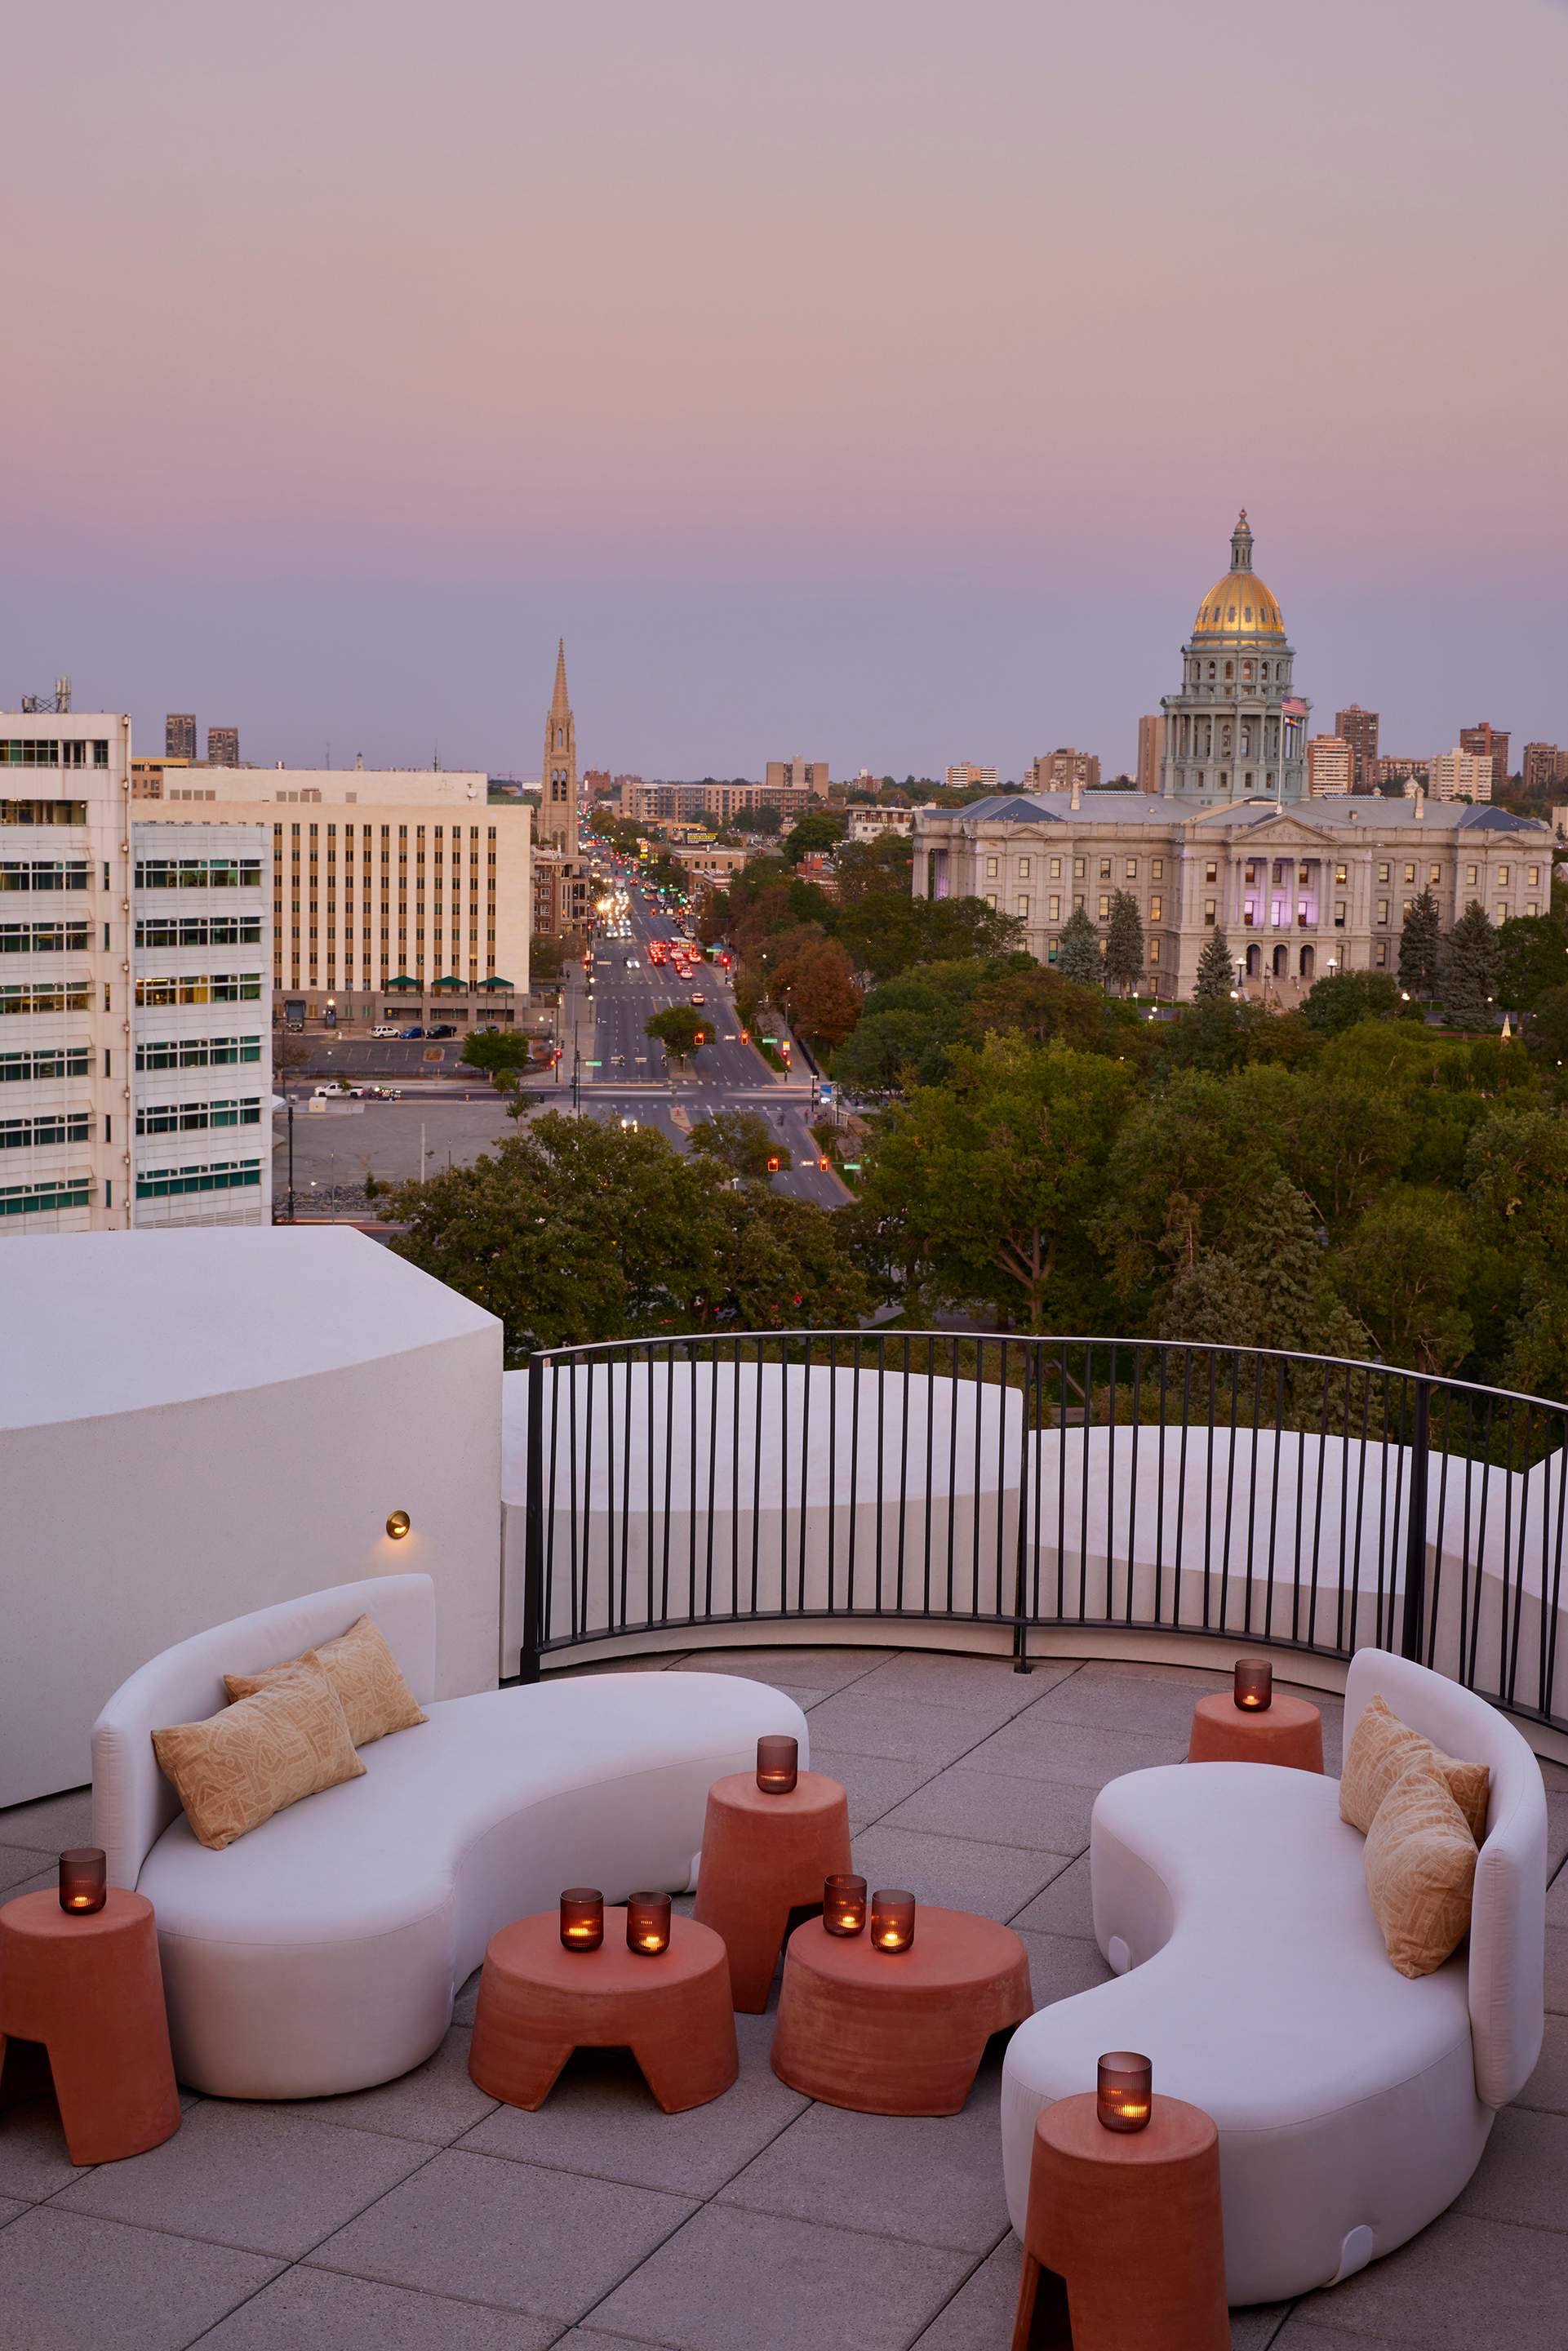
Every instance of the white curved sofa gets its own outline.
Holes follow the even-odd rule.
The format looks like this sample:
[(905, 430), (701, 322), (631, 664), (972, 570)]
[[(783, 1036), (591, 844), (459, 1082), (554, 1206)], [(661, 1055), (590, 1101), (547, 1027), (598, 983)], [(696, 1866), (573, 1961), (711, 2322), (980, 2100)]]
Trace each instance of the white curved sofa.
[(1233, 2304), (1276, 2301), (1331, 2283), (1406, 2241), (1457, 2198), (1479, 2162), (1496, 2111), (1520, 2092), (1542, 2044), (1546, 1807), (1539, 1768), (1526, 1742), (1499, 1712), (1457, 1686), (1385, 1651), (1362, 1649), (1348, 1668), (1344, 1740), (1374, 1693), (1448, 1753), (1491, 1767), (1488, 1833), (1479, 1859), (1469, 1940), (1434, 1975), (1409, 1981), (1392, 1968), (1364, 1887), (1362, 1834), (1339, 1819), (1337, 1781), (1282, 1768), (1238, 1763), (1163, 1766), (1122, 1777), (1101, 1791), (1092, 1819), (1091, 1864), (1096, 1940), (1119, 1977), (1037, 2013), (1015, 2033), (1005, 2061), (1001, 2117), (1008, 2201), (1015, 2230), (1025, 2222), (1035, 2120), (1043, 2105), (1092, 2086), (1100, 2053), (1131, 2046), (1152, 2057), (1155, 2087), (1203, 2107), (1218, 2126), (1228, 2287)]
[[(594, 1883), (613, 1901), (640, 1886), (688, 1886), (710, 1782), (751, 1762), (759, 1733), (792, 1732), (808, 1753), (805, 1719), (793, 1701), (766, 1686), (718, 1674), (616, 1674), (433, 1701), (436, 1625), (432, 1580), (411, 1574), (355, 1583), (275, 1606), (202, 1633), (148, 1663), (111, 1697), (92, 1731), (94, 1839), (106, 1850), (110, 1883), (141, 1891), (155, 1906), (177, 2074), (194, 2088), (232, 2098), (303, 2097), (361, 2089), (403, 2074), (435, 2050), (451, 2020), (455, 1992), (481, 1960), (490, 1934), (514, 1917), (553, 1906), (564, 1884)], [(152, 1729), (212, 1714), (225, 1703), (224, 1673), (256, 1671), (341, 1633), (363, 1612), (375, 1618), (429, 1721), (361, 1749), (365, 1775), (302, 1801), (217, 1853), (197, 1844), (153, 1755)]]

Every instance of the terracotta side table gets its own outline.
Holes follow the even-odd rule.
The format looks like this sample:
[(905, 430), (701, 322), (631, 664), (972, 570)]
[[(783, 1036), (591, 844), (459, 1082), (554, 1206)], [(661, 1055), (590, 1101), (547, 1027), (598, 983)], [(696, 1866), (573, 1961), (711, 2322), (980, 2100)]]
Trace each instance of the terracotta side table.
[[(114, 2161), (152, 2149), (175, 2133), (180, 2118), (152, 1905), (137, 1893), (110, 1888), (103, 1909), (83, 1917), (65, 1914), (52, 1890), (20, 1896), (0, 1908), (0, 2074), (8, 2053), (25, 2064), (29, 2053), (7, 2044), (44, 2044), (70, 2159), (78, 2166)], [(44, 2087), (40, 2072), (27, 2087)]]
[(722, 1937), (728, 1949), (734, 2008), (751, 2014), (764, 2011), (793, 1908), (821, 1902), (824, 1879), (830, 1874), (848, 1873), (852, 1865), (846, 1796), (841, 1784), (823, 1775), (805, 1771), (789, 1795), (768, 1795), (757, 1789), (754, 1772), (738, 1773), (718, 1780), (709, 1791), (694, 1916)]
[(568, 1951), (560, 1946), (558, 1912), (535, 1915), (502, 1928), (489, 1940), (481, 1978), (469, 2061), (470, 2076), (491, 2096), (531, 2111), (540, 2107), (574, 2048), (629, 2047), (654, 2097), (666, 2113), (681, 2112), (717, 2098), (737, 2078), (738, 2058), (725, 1948), (718, 1936), (678, 1915), (672, 1919), (671, 1948), (657, 1957), (643, 1957), (626, 1948), (624, 1907), (605, 1907), (604, 1940), (598, 1951)]
[(1216, 1692), (1200, 1698), (1195, 1707), (1187, 1758), (1189, 1761), (1239, 1761), (1294, 1768), (1322, 1774), (1323, 1768), (1321, 1711), (1308, 1701), (1276, 1691), (1268, 1708), (1254, 1711), (1238, 1708), (1229, 1692)]
[(904, 1953), (881, 1953), (865, 1934), (848, 1938), (829, 1935), (819, 1918), (801, 1925), (789, 1938), (771, 2058), (774, 2072), (789, 2085), (812, 2098), (855, 2111), (901, 2116), (954, 2115), (962, 2109), (991, 2034), (1021, 2022), (1033, 2009), (1027, 1953), (1019, 1937), (1003, 1925), (969, 1914), (924, 1905), (917, 1909), (915, 1941)]
[(1214, 2123), (1201, 2109), (1155, 2092), (1150, 2123), (1137, 2133), (1113, 2133), (1098, 2123), (1092, 2093), (1059, 2100), (1040, 2113), (1036, 2128), (1013, 2351), (1228, 2351), (1231, 2340), (1226, 2298), (1218, 2136)]

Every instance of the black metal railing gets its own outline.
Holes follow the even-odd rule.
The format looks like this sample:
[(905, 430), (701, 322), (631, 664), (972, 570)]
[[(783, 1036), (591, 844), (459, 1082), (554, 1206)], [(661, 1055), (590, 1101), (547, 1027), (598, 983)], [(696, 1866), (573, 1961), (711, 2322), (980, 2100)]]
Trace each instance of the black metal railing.
[(1060, 1630), (1205, 1635), (1345, 1658), (1367, 1643), (1400, 1649), (1529, 1719), (1568, 1730), (1563, 1576), (1568, 1489), (1568, 1407), (1379, 1364), (1183, 1343), (901, 1332), (734, 1333), (541, 1351), (528, 1364), (522, 1672), (533, 1677), (548, 1654), (643, 1634), (787, 1623), (819, 1640), (843, 1620), (915, 1620), (1000, 1632), (1022, 1671)]

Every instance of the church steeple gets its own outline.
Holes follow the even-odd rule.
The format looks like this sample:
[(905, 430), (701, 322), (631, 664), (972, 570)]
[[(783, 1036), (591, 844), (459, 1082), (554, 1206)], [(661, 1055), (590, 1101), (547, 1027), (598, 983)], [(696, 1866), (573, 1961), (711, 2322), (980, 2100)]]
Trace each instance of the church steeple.
[(541, 844), (554, 845), (574, 855), (578, 846), (579, 784), (574, 718), (569, 698), (564, 656), (564, 639), (558, 641), (558, 657), (551, 704), (547, 722), (541, 782), (541, 804), (538, 836)]

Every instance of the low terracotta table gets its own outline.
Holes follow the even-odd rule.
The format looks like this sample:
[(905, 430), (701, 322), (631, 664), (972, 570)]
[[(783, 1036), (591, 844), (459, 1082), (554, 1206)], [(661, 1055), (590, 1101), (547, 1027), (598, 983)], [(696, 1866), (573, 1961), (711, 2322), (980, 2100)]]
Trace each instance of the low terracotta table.
[(560, 1944), (558, 1911), (529, 1917), (498, 1930), (486, 1949), (468, 2066), (476, 2085), (497, 2099), (532, 2111), (541, 2106), (574, 2048), (628, 2047), (654, 2097), (667, 2114), (685, 2111), (717, 2098), (737, 2078), (738, 2058), (725, 1948), (717, 1935), (679, 1915), (673, 1917), (670, 1949), (653, 1958), (634, 1953), (625, 1945), (625, 1907), (605, 1906), (603, 1943), (597, 1951), (568, 1951)]
[(721, 1935), (728, 1950), (734, 2008), (751, 2014), (764, 2011), (792, 1909), (821, 1902), (826, 1876), (849, 1872), (852, 1865), (846, 1794), (840, 1782), (809, 1771), (800, 1772), (796, 1789), (782, 1796), (762, 1793), (752, 1772), (733, 1774), (714, 1783), (708, 1795), (694, 1917)]
[(1213, 2121), (1197, 2107), (1156, 2092), (1148, 2126), (1137, 2133), (1113, 2133), (1099, 2124), (1092, 2093), (1058, 2100), (1041, 2113), (1036, 2124), (1021, 2280), (1011, 2351), (1228, 2351), (1231, 2340), (1226, 2298), (1218, 2136)]
[(961, 1911), (920, 1906), (913, 1946), (900, 1954), (878, 1951), (866, 1933), (848, 1938), (830, 1935), (818, 1918), (802, 1924), (789, 1938), (771, 2056), (774, 2072), (789, 2085), (813, 2098), (850, 2110), (892, 2116), (947, 2116), (962, 2110), (991, 2034), (1021, 2022), (1033, 2010), (1027, 1952), (1019, 1937), (1003, 1925)]
[(147, 2151), (172, 2136), (180, 2121), (153, 1908), (140, 1894), (110, 1888), (102, 1910), (82, 1916), (64, 1913), (54, 1890), (21, 1896), (0, 1908), (0, 2077), (12, 2074), (16, 2091), (30, 2095), (48, 2085), (27, 2043), (43, 2044), (71, 2161), (83, 2166), (115, 2161)]
[(1276, 1691), (1268, 1708), (1250, 1710), (1237, 1708), (1230, 1693), (1223, 1690), (1200, 1698), (1194, 1708), (1187, 1761), (1239, 1761), (1294, 1768), (1321, 1774), (1323, 1769), (1321, 1710), (1306, 1700)]

